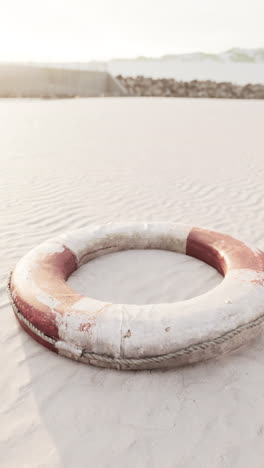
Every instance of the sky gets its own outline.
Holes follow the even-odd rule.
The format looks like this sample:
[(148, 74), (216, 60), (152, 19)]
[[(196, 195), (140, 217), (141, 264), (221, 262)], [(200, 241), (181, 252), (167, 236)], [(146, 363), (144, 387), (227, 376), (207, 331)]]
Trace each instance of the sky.
[(186, 53), (195, 51), (218, 52), (234, 47), (253, 48), (264, 47), (264, 0), (115, 0), (0, 0), (0, 61), (73, 61), (106, 60), (117, 57), (158, 56), (165, 54)]

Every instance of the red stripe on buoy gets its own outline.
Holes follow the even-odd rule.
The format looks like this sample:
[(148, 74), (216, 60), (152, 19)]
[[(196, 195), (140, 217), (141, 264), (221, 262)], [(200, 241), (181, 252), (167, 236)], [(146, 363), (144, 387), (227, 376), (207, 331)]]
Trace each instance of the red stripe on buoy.
[(38, 267), (33, 270), (32, 277), (32, 282), (40, 286), (41, 290), (46, 294), (54, 299), (58, 299), (64, 308), (59, 310), (56, 307), (52, 308), (42, 302), (41, 299), (35, 296), (34, 289), (30, 290), (23, 289), (16, 286), (16, 281), (12, 279), (15, 275), (15, 269), (11, 279), (10, 286), (11, 292), (15, 305), (22, 315), (38, 329), (48, 336), (59, 339), (59, 334), (54, 311), (55, 313), (63, 313), (63, 309), (75, 302), (82, 296), (70, 289), (66, 282), (67, 278), (76, 270), (77, 266), (76, 258), (70, 249), (65, 248), (63, 252), (58, 252), (48, 255), (41, 260)]
[[(58, 329), (55, 318), (55, 315), (48, 306), (44, 306), (43, 304), (39, 304), (39, 306), (30, 304), (28, 301), (24, 300), (17, 294), (14, 296), (12, 292), (15, 288), (11, 288), (11, 293), (15, 304), (19, 312), (33, 325), (38, 329), (48, 336), (54, 338), (59, 339)], [(33, 302), (37, 303), (36, 298)], [(23, 323), (20, 321), (21, 325)]]
[(264, 271), (264, 254), (262, 251), (254, 252), (244, 243), (228, 235), (215, 232), (200, 228), (193, 228), (187, 238), (186, 250), (186, 254), (205, 262), (215, 268), (224, 276), (225, 276), (227, 272), (233, 269), (250, 269), (256, 271)]
[(43, 339), (38, 335), (33, 332), (23, 321), (19, 319), (19, 317), (15, 314), (16, 317), (21, 327), (35, 340), (50, 350), (56, 353), (58, 353), (58, 351), (56, 347), (51, 343)]

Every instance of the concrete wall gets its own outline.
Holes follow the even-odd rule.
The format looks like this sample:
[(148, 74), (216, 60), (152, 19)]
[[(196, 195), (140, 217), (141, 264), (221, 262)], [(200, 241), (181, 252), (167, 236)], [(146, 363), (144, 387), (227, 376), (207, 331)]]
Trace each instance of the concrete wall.
[(0, 97), (52, 97), (97, 96), (121, 96), (127, 93), (119, 82), (107, 72), (103, 71), (77, 70), (42, 66), (20, 65), (0, 65)]

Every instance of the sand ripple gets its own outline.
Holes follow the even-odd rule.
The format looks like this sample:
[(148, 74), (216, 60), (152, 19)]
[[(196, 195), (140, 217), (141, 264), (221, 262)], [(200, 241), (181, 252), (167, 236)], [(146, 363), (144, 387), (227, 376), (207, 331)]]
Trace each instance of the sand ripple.
[[(230, 233), (264, 248), (264, 213), (263, 102), (153, 99), (95, 99), (63, 101), (1, 100), (0, 105), (0, 153), (1, 163), (0, 208), (1, 230), (0, 348), (2, 360), (0, 382), (0, 461), (1, 467), (72, 467), (89, 465), (102, 468), (125, 466), (141, 468), (206, 467), (261, 467), (264, 455), (262, 407), (264, 403), (263, 338), (234, 354), (218, 361), (170, 372), (123, 373), (86, 367), (56, 356), (42, 348), (20, 330), (11, 312), (3, 286), (9, 271), (20, 257), (39, 242), (66, 230), (83, 227), (88, 223), (131, 220), (166, 220), (207, 226)], [(203, 292), (205, 286), (213, 287), (219, 280), (216, 273), (199, 262), (176, 260), (167, 262), (160, 277), (156, 272), (148, 277), (145, 266), (155, 261), (158, 269), (160, 258), (145, 259), (142, 277), (135, 281), (141, 258), (104, 259), (102, 264), (86, 272), (83, 287), (99, 295), (130, 300), (135, 297), (142, 302), (189, 297)], [(110, 284), (107, 273), (111, 265), (118, 273)], [(183, 274), (193, 275), (190, 286)]]

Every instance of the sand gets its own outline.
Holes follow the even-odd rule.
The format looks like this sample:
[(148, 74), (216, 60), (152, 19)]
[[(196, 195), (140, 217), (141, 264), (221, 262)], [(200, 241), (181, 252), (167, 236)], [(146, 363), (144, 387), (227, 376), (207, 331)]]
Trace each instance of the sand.
[[(264, 102), (212, 100), (127, 98), (52, 101), (30, 100), (0, 101), (1, 215), (0, 247), (1, 251), (0, 339), (1, 361), (0, 386), (0, 467), (60, 468), (92, 466), (96, 468), (129, 467), (146, 468), (209, 468), (213, 467), (262, 468), (264, 452), (264, 358), (264, 336), (230, 355), (209, 362), (171, 371), (121, 372), (90, 367), (57, 356), (37, 344), (18, 327), (7, 299), (5, 283), (9, 271), (20, 257), (39, 242), (70, 229), (82, 227), (89, 223), (128, 220), (167, 220), (205, 226), (230, 233), (264, 249), (264, 189), (263, 124)], [(80, 291), (105, 300), (141, 303), (178, 300), (198, 295), (220, 283), (221, 277), (210, 267), (190, 258), (167, 252), (134, 251), (112, 254), (96, 260), (85, 266), (69, 280)]]

